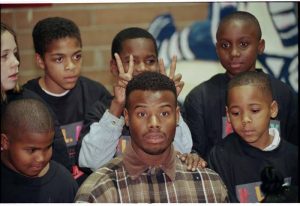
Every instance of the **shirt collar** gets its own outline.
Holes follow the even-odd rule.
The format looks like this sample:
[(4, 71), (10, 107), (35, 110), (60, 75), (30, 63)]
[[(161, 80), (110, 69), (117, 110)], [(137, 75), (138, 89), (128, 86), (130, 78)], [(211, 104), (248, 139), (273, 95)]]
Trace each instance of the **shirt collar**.
[(265, 151), (271, 151), (275, 149), (279, 146), (280, 140), (280, 136), (278, 130), (274, 128), (269, 128), (269, 133), (272, 137), (273, 135), (273, 139), (272, 143), (262, 150)]
[(130, 176), (134, 179), (138, 178), (144, 171), (148, 169), (153, 171), (153, 168), (156, 172), (155, 168), (161, 168), (172, 181), (176, 180), (175, 179), (176, 162), (176, 155), (174, 150), (173, 145), (171, 145), (171, 149), (169, 154), (166, 158), (161, 165), (153, 166), (154, 165), (149, 165), (142, 160), (136, 153), (133, 149), (131, 143), (126, 146), (126, 150), (124, 154), (124, 158), (123, 163), (124, 161), (124, 166), (128, 172)]

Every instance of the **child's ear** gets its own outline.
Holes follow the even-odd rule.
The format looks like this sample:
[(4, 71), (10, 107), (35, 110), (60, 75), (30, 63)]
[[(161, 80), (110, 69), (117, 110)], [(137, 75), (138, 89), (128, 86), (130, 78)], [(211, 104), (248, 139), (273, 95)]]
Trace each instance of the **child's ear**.
[(45, 69), (45, 64), (43, 58), (39, 55), (41, 54), (35, 53), (35, 57), (37, 65), (42, 69)]
[(265, 47), (265, 40), (263, 39), (262, 38), (259, 42), (258, 49), (258, 53), (259, 55), (263, 54)]
[(278, 105), (276, 101), (274, 100), (273, 100), (270, 107), (271, 107), (271, 117), (274, 118), (277, 116), (278, 112)]
[(4, 150), (8, 150), (9, 146), (9, 141), (7, 136), (5, 135), (7, 134), (1, 133), (1, 151)]
[(227, 106), (225, 107), (226, 111), (227, 120), (230, 124), (231, 123), (229, 115), (229, 111)]
[(123, 112), (126, 126), (129, 127), (129, 119), (128, 110), (125, 108), (124, 107), (124, 112)]
[(112, 59), (110, 61), (110, 70), (112, 74), (116, 77), (119, 76), (118, 66), (117, 65), (116, 60)]

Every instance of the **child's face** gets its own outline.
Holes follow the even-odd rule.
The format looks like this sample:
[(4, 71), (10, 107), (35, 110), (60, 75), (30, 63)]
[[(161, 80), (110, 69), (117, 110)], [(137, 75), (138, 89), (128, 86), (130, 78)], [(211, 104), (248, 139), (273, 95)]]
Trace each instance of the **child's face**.
[(80, 74), (82, 63), (82, 50), (79, 41), (75, 38), (68, 37), (56, 40), (51, 42), (43, 58), (37, 54), (37, 61), (40, 67), (45, 70), (45, 74), (44, 79), (46, 85), (46, 89), (54, 93), (62, 93), (75, 87), (77, 81)]
[(122, 45), (122, 50), (119, 55), (124, 66), (125, 72), (129, 71), (128, 70), (130, 53), (131, 55), (132, 53), (134, 60), (134, 67), (133, 76), (135, 76), (140, 73), (144, 71), (154, 71), (158, 72), (158, 61), (157, 56), (155, 52), (155, 47), (152, 40), (145, 38), (137, 38), (135, 39), (129, 39), (123, 42)]
[(246, 71), (255, 70), (256, 59), (258, 54), (262, 54), (264, 49), (264, 40), (260, 40), (258, 36), (258, 32), (256, 27), (252, 24), (245, 21), (239, 20), (235, 20), (224, 24), (220, 26), (219, 31), (217, 37), (216, 50), (222, 66), (226, 69), (229, 76), (232, 77), (242, 72)]
[(169, 149), (174, 139), (175, 132), (176, 128), (176, 124), (178, 120), (179, 116), (179, 108), (177, 107), (176, 98), (174, 94), (170, 91), (147, 91), (135, 90), (129, 95), (128, 99), (128, 103), (129, 107), (124, 112), (126, 124), (129, 126), (132, 140), (132, 145), (135, 150), (138, 154), (155, 155), (160, 155)]
[(10, 32), (6, 31), (5, 32), (1, 34), (1, 89), (5, 91), (7, 91), (13, 89), (16, 85), (18, 79), (18, 75), (19, 61), (18, 61), (16, 56), (17, 50), (17, 46), (13, 36)]
[(13, 134), (18, 137), (13, 136), (7, 137), (7, 143), (2, 146), (7, 153), (9, 167), (13, 170), (17, 172), (26, 176), (33, 177), (41, 176), (39, 175), (44, 172), (43, 170), (48, 164), (51, 158), (52, 154), (52, 145), (54, 132), (40, 133), (34, 133), (25, 131), (23, 132), (15, 132), (18, 134)]
[(237, 86), (230, 89), (228, 93), (228, 107), (226, 107), (227, 113), (228, 118), (231, 123), (234, 130), (241, 138), (249, 144), (253, 146), (258, 148), (263, 149), (271, 143), (271, 139), (269, 136), (269, 128), (270, 118), (276, 117), (278, 109), (275, 101), (272, 102), (267, 96), (261, 89), (260, 87), (252, 85), (245, 85), (241, 86)]

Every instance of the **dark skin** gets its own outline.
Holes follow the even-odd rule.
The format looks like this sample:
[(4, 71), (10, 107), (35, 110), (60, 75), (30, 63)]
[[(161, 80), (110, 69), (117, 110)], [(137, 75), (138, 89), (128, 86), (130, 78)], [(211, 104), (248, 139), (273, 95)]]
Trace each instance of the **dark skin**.
[(263, 53), (265, 46), (265, 41), (258, 36), (259, 32), (257, 27), (253, 23), (246, 21), (237, 19), (232, 21), (226, 22), (220, 25), (216, 38), (217, 38), (216, 49), (217, 54), (222, 65), (226, 70), (226, 72), (230, 78), (242, 72), (249, 71), (254, 71), (256, 67), (255, 64), (256, 64), (257, 56)]
[[(112, 73), (117, 77), (117, 82), (114, 86), (114, 91), (115, 97), (111, 106), (110, 112), (116, 116), (120, 116), (124, 108), (125, 100), (125, 91), (127, 84), (132, 78), (136, 74), (139, 67), (135, 67), (134, 57), (130, 52), (129, 58), (125, 58), (120, 54), (115, 54), (115, 60), (110, 60), (112, 61), (111, 66)], [(182, 154), (179, 152), (177, 152), (177, 157), (186, 162), (187, 166), (188, 166), (188, 170), (194, 171), (198, 168), (203, 168), (207, 166), (206, 161), (196, 154)], [(177, 97), (181, 91), (184, 85), (183, 81), (181, 81), (181, 74), (175, 74), (176, 66), (176, 58), (174, 55), (170, 68), (170, 72), (168, 77), (174, 81), (176, 87), (177, 93)], [(162, 59), (158, 60), (158, 62), (155, 58), (155, 62), (151, 65), (147, 66), (147, 64), (143, 64), (144, 70), (156, 71), (166, 75), (166, 70)], [(153, 51), (148, 53), (152, 54), (156, 58), (157, 58)], [(148, 44), (149, 50), (151, 50), (151, 45)], [(124, 62), (124, 59), (128, 59), (126, 60), (130, 62)], [(113, 72), (117, 70), (117, 72)]]

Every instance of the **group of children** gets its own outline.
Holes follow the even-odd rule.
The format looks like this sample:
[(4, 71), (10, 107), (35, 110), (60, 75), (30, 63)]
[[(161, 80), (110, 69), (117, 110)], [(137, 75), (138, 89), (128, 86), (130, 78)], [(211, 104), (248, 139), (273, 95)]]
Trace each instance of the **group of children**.
[[(1, 24), (1, 202), (165, 202), (261, 202), (264, 196), (259, 189), (261, 182), (260, 174), (266, 166), (273, 166), (284, 178), (285, 184), (298, 185), (298, 147), (289, 142), (298, 144), (298, 114), (297, 97), (287, 85), (264, 73), (255, 67), (257, 55), (263, 52), (265, 45), (257, 19), (248, 12), (235, 12), (222, 19), (217, 32), (217, 51), (220, 61), (226, 72), (215, 76), (193, 89), (184, 102), (185, 113), (183, 117), (170, 98), (166, 99), (161, 93), (170, 90), (163, 83), (159, 84), (146, 79), (167, 76), (174, 88), (175, 100), (184, 86), (179, 73), (175, 75), (176, 61), (174, 56), (170, 69), (170, 75), (166, 74), (163, 61), (158, 59), (157, 47), (153, 35), (141, 28), (127, 28), (117, 34), (112, 43), (110, 69), (116, 80), (112, 95), (99, 83), (80, 76), (82, 61), (82, 45), (80, 32), (76, 24), (70, 20), (59, 17), (46, 18), (36, 24), (32, 33), (37, 65), (45, 71), (43, 76), (30, 81), (21, 87), (17, 83), (18, 70), (20, 62), (16, 35), (6, 24)], [(122, 156), (115, 158), (120, 140), (127, 145)], [(210, 184), (219, 185), (219, 191), (209, 187), (207, 178), (216, 182)], [(165, 192), (161, 186), (165, 184), (174, 184)], [(205, 192), (215, 191), (213, 199)], [(178, 159), (174, 160), (173, 149), (177, 151)], [(286, 201), (296, 202), (298, 197), (294, 197)], [(161, 196), (150, 196), (154, 191)], [(119, 180), (125, 177), (130, 183)], [(138, 192), (144, 192), (144, 200)], [(203, 194), (197, 194), (200, 190), (201, 185)], [(153, 180), (159, 185), (153, 187)], [(144, 187), (139, 187), (138, 180)], [(75, 198), (78, 185), (80, 188)], [(185, 192), (188, 187), (191, 193)], [(129, 92), (128, 85), (132, 88)]]

